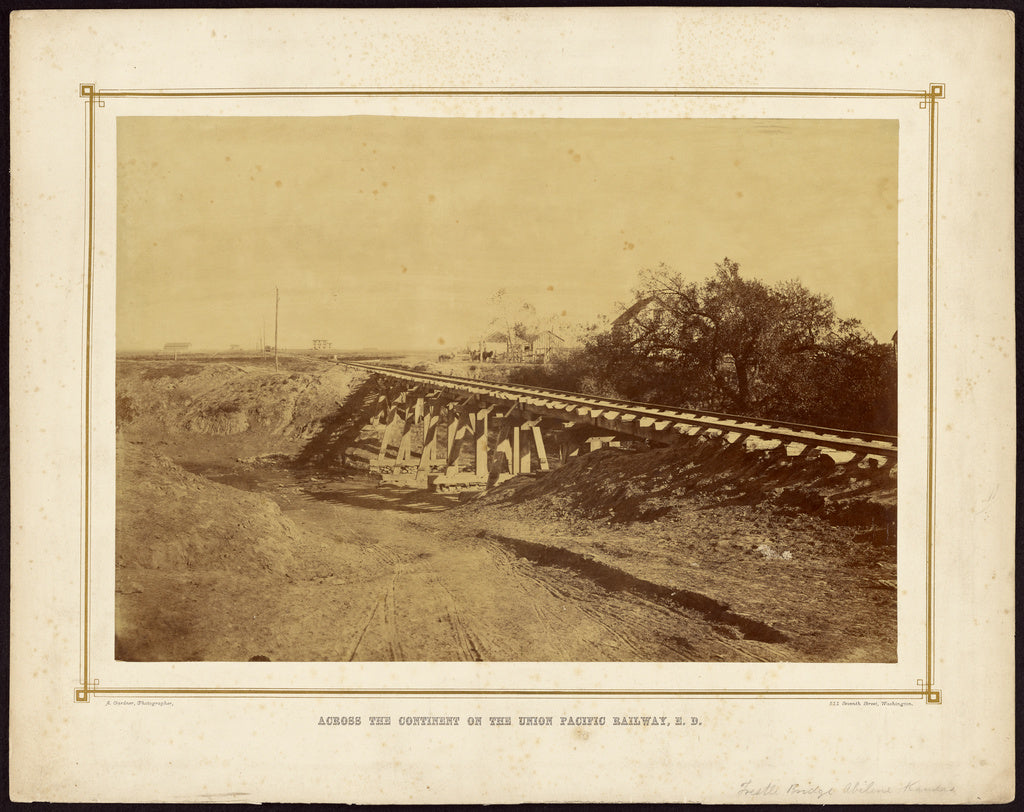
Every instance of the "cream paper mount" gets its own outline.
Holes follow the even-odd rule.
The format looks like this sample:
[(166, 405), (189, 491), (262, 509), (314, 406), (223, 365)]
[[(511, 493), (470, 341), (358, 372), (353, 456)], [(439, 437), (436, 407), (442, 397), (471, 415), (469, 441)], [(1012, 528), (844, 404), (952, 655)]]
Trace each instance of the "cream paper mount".
[[(998, 802), (1012, 798), (1012, 372), (1012, 16), (995, 12), (649, 10), (407, 12), (40, 12), (12, 16), (12, 413), (11, 794), (15, 800), (461, 801)], [(114, 659), (114, 406), (117, 119), (144, 116), (341, 116), (349, 115), (544, 118), (896, 119), (899, 127), (899, 238), (900, 422), (898, 660), (895, 664), (411, 663), (126, 663)], [(667, 728), (612, 723), (632, 718), (665, 718)]]

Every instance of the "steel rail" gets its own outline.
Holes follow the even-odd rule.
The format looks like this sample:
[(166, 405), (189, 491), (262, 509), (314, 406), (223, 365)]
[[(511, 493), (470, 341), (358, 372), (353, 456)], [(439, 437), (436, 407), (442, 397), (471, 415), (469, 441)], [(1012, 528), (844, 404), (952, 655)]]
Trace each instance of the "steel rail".
[(897, 438), (893, 436), (709, 412), (657, 404), (642, 403), (519, 384), (504, 384), (353, 361), (339, 361), (347, 365), (385, 376), (464, 390), (476, 394), (486, 394), (503, 400), (516, 401), (527, 399), (548, 400), (564, 409), (590, 409), (592, 418), (601, 419), (607, 412), (614, 419), (623, 414), (705, 428), (715, 428), (744, 436), (751, 435), (783, 441), (801, 443), (807, 446), (879, 455), (892, 459), (897, 453)]

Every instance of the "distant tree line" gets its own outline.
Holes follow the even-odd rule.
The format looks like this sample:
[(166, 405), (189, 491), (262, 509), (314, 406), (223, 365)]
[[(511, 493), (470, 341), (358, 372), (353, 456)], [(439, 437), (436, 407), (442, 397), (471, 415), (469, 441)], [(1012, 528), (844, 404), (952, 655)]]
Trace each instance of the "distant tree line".
[(738, 263), (725, 259), (716, 265), (715, 273), (701, 282), (688, 282), (666, 265), (641, 271), (633, 301), (608, 328), (591, 333), (582, 347), (545, 368), (523, 369), (514, 375), (519, 382), (551, 385), (615, 397), (848, 429), (895, 434), (897, 417), (897, 361), (895, 344), (878, 342), (857, 320), (837, 317), (831, 297), (812, 292), (796, 280), (771, 285), (741, 276)]

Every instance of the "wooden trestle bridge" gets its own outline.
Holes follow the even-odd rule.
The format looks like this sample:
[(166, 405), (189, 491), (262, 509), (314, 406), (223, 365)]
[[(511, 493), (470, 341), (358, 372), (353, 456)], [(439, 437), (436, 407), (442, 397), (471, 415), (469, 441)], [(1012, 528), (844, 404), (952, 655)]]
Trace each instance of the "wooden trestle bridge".
[[(535, 470), (548, 471), (553, 461), (563, 462), (582, 453), (638, 441), (651, 446), (667, 446), (687, 442), (713, 442), (723, 447), (739, 444), (746, 450), (810, 459), (825, 455), (839, 465), (896, 466), (897, 437), (626, 401), (516, 384), (499, 384), (473, 379), (418, 372), (394, 367), (346, 361), (341, 362), (375, 375), (377, 387), (376, 410), (370, 422), (384, 427), (379, 452), (371, 467), (386, 482), (448, 489), (484, 486)], [(463, 459), (468, 445), (473, 459)]]

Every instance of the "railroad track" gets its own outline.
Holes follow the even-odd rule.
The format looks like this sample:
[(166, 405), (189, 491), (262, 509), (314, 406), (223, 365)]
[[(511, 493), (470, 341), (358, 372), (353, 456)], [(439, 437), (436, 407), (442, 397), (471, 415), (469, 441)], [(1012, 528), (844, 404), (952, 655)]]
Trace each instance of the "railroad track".
[(378, 375), (429, 387), (458, 396), (477, 396), (542, 416), (589, 424), (622, 435), (639, 437), (663, 444), (701, 435), (718, 438), (728, 444), (741, 442), (750, 450), (784, 450), (788, 456), (806, 456), (812, 452), (824, 454), (841, 464), (867, 460), (882, 467), (896, 461), (898, 439), (894, 436), (839, 429), (594, 396), (554, 389), (516, 384), (501, 384), (461, 377), (418, 372), (402, 368), (351, 361), (339, 361), (344, 364)]

